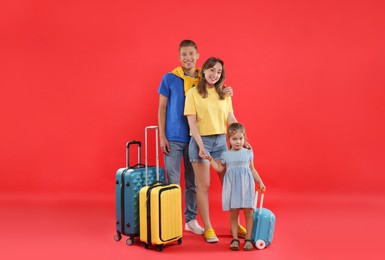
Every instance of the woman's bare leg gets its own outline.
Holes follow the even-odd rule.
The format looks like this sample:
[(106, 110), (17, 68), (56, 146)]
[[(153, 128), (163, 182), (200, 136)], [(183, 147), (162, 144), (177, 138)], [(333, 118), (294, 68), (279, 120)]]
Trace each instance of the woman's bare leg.
[(196, 192), (197, 208), (205, 229), (206, 230), (211, 227), (211, 224), (209, 210), (209, 199), (210, 177), (210, 164), (207, 162), (193, 162), (192, 164), (194, 171), (196, 182)]

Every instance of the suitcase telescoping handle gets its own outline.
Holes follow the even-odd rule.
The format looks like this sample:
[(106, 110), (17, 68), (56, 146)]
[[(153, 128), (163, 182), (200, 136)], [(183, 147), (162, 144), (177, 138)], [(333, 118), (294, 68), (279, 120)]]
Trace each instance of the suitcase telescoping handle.
[(159, 147), (158, 140), (158, 126), (149, 126), (145, 127), (145, 164), (146, 182), (146, 186), (148, 186), (148, 141), (147, 134), (149, 129), (155, 129), (156, 147), (155, 152), (156, 150), (156, 181), (159, 181), (159, 158), (158, 145)]
[(137, 145), (138, 147), (137, 152), (138, 150), (138, 156), (137, 154), (138, 159), (138, 163), (131, 168), (140, 167), (142, 166), (141, 161), (141, 142), (136, 140), (132, 140), (132, 141), (127, 142), (126, 147), (126, 168), (130, 168), (130, 154), (129, 156), (130, 146), (133, 145)]
[[(263, 189), (262, 188), (261, 194), (261, 198), (260, 203), (259, 210), (258, 214), (260, 215), (262, 212), (264, 197), (265, 190)], [(257, 189), (255, 196), (255, 200), (256, 210), (258, 209), (258, 191)]]

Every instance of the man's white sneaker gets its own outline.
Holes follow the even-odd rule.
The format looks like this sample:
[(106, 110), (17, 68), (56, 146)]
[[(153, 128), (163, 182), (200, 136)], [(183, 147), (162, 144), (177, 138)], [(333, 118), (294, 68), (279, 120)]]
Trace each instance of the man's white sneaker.
[(186, 231), (190, 231), (196, 234), (201, 235), (204, 233), (204, 228), (201, 227), (198, 223), (196, 219), (194, 219), (190, 221), (185, 224), (185, 229)]

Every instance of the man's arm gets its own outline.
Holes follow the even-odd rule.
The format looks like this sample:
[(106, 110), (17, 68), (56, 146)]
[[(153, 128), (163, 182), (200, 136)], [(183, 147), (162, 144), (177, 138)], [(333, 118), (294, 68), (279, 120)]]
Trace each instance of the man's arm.
[(164, 96), (160, 94), (159, 97), (158, 116), (158, 123), (159, 131), (160, 145), (163, 153), (167, 155), (169, 154), (170, 149), (168, 141), (166, 137), (166, 114), (168, 101), (168, 97)]

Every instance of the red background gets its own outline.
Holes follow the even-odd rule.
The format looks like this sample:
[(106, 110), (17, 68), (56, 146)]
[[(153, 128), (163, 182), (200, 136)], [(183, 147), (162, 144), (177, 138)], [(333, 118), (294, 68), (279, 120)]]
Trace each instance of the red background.
[[(210, 56), (218, 56), (226, 62), (227, 82), (235, 91), (233, 102), (237, 119), (246, 125), (249, 139), (255, 151), (255, 164), (271, 195), (276, 194), (276, 211), (281, 207), (279, 194), (303, 197), (313, 194), (340, 196), (361, 195), (384, 198), (385, 170), (385, 72), (384, 5), (382, 1), (306, 1), (302, 0), (288, 1), (201, 1), (183, 2), (174, 0), (156, 1), (72, 1), (4, 0), (0, 8), (0, 109), (1, 113), (0, 178), (0, 194), (2, 201), (31, 199), (35, 198), (52, 201), (65, 198), (100, 198), (111, 202), (114, 198), (114, 178), (116, 170), (125, 165), (125, 143), (132, 138), (144, 141), (144, 126), (157, 124), (158, 88), (162, 75), (178, 65), (178, 43), (184, 39), (192, 39), (198, 44), (200, 55), (198, 67)], [(213, 191), (221, 190), (217, 182), (213, 182)]]

